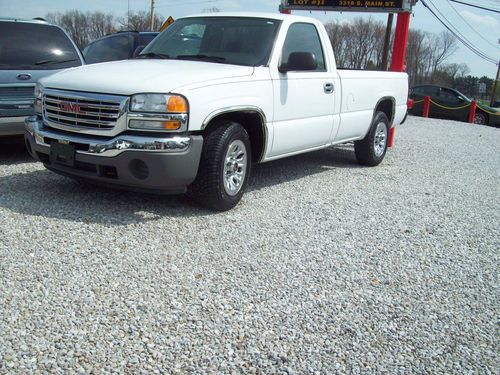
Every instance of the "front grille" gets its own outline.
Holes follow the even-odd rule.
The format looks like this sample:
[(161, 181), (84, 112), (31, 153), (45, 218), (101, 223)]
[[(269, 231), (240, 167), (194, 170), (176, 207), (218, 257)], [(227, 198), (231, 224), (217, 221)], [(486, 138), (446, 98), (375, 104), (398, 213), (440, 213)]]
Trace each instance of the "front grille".
[(34, 86), (15, 86), (7, 87), (3, 86), (5, 87), (0, 87), (0, 99), (20, 99), (18, 98), (27, 99), (34, 99)]
[(113, 130), (120, 115), (120, 107), (121, 103), (119, 101), (105, 100), (98, 98), (86, 98), (66, 96), (59, 94), (44, 94), (43, 108), (46, 119), (50, 122), (68, 127), (107, 130)]

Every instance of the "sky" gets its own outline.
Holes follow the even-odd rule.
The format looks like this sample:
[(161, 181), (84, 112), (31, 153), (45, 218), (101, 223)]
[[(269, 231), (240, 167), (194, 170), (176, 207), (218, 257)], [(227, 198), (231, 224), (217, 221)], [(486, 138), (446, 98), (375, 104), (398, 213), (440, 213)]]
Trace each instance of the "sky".
[[(470, 7), (446, 0), (424, 0), (430, 5), (441, 12), (462, 34), (472, 44), (482, 52), (498, 62), (500, 58), (500, 13), (492, 12)], [(110, 12), (117, 16), (124, 16), (129, 6), (131, 11), (150, 11), (150, 0), (23, 0), (20, 7), (20, 1), (6, 0), (0, 0), (0, 17), (29, 18), (44, 16), (49, 12), (63, 12), (68, 10), (77, 9), (83, 11), (97, 11)], [(222, 11), (251, 11), (278, 12), (279, 0), (155, 0), (156, 12), (166, 18), (171, 15), (174, 19), (215, 7)], [(494, 79), (497, 71), (497, 65), (482, 59), (459, 43), (459, 50), (448, 59), (447, 63), (466, 63), (469, 67), (472, 75), (481, 76), (485, 75)], [(410, 24), (410, 29), (418, 29), (438, 34), (446, 28), (437, 20), (419, 0), (414, 8)], [(343, 20), (347, 22), (356, 17), (372, 17), (385, 23), (387, 19), (387, 14), (343, 12), (309, 12), (297, 11), (292, 14), (305, 15), (317, 18), (324, 22), (335, 20)], [(460, 0), (469, 3), (500, 10), (500, 0)]]

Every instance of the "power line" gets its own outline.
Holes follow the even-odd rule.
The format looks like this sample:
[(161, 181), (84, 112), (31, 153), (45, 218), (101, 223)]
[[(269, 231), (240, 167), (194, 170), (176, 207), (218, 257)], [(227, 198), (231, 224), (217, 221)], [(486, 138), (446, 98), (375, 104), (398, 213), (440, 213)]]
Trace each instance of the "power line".
[[(485, 60), (495, 64), (497, 64), (497, 60), (487, 55), (478, 49), (463, 36), (446, 18), (439, 10), (436, 6), (436, 11), (441, 14), (441, 16), (451, 25), (449, 25), (440, 18), (432, 8), (428, 6), (425, 0), (421, 0), (422, 3), (447, 30), (451, 33), (465, 46), (478, 56)], [(434, 7), (435, 5), (429, 0)]]
[(450, 0), (450, 1), (464, 5), (480, 9), (497, 13), (500, 13), (500, 10), (498, 10), (481, 6), (480, 5), (472, 4), (464, 2), (457, 0)]
[(469, 26), (473, 32), (479, 36), (479, 37), (485, 41), (491, 46), (497, 49), (499, 49), (499, 47), (493, 44), (481, 35), (474, 27), (470, 25), (467, 21), (456, 9), (451, 2), (449, 5), (458, 16), (463, 20), (465, 24)]

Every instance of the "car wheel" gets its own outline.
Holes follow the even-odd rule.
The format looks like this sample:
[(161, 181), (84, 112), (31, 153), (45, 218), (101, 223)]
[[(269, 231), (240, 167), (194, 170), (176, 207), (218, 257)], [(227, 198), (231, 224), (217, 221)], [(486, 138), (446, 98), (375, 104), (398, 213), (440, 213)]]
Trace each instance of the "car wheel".
[(385, 156), (388, 144), (389, 128), (389, 121), (385, 113), (381, 112), (377, 112), (374, 117), (369, 131), (364, 139), (354, 143), (355, 153), (358, 162), (362, 165), (371, 166), (375, 166), (381, 163)]
[(474, 123), (476, 124), (485, 125), (488, 123), (488, 118), (486, 114), (484, 112), (480, 111), (476, 111), (474, 119)]
[(251, 168), (251, 148), (249, 136), (245, 129), (239, 123), (227, 121), (221, 121), (212, 126), (205, 138), (198, 173), (194, 182), (190, 187), (190, 192), (200, 204), (208, 208), (220, 211), (226, 211), (237, 205), (243, 195), (249, 180)]

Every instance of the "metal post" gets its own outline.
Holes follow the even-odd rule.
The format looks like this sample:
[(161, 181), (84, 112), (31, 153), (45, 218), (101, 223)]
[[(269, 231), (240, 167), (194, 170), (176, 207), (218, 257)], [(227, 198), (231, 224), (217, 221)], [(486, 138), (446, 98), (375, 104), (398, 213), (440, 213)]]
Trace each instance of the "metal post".
[[(394, 42), (393, 51), (391, 62), (390, 70), (396, 72), (403, 72), (405, 69), (405, 65), (406, 47), (408, 38), (410, 18), (410, 13), (398, 13), (397, 19)], [(392, 147), (394, 143), (395, 133), (395, 127), (393, 127), (389, 130), (388, 147)]]
[(476, 111), (477, 105), (476, 100), (472, 100), (471, 102), (470, 109), (469, 113), (468, 122), (472, 124), (474, 123)]
[(403, 72), (405, 64), (406, 48), (408, 38), (410, 18), (410, 13), (399, 13), (397, 17), (397, 21), (395, 35), (393, 51), (390, 70), (397, 72)]
[(496, 94), (497, 84), (500, 77), (500, 60), (498, 64), (497, 71), (496, 79), (494, 82), (492, 90), (491, 97), (490, 105), (491, 107), (494, 103), (496, 98)]
[(150, 31), (154, 31), (154, 14), (155, 0), (151, 0), (151, 4), (150, 19)]
[(426, 96), (424, 97), (424, 101), (423, 108), (422, 117), (426, 117), (425, 118), (429, 117), (430, 109), (430, 96)]
[(388, 54), (389, 47), (393, 21), (394, 15), (395, 14), (391, 13), (388, 16), (386, 31), (383, 50), (382, 61), (381, 66), (381, 70), (387, 70)]

